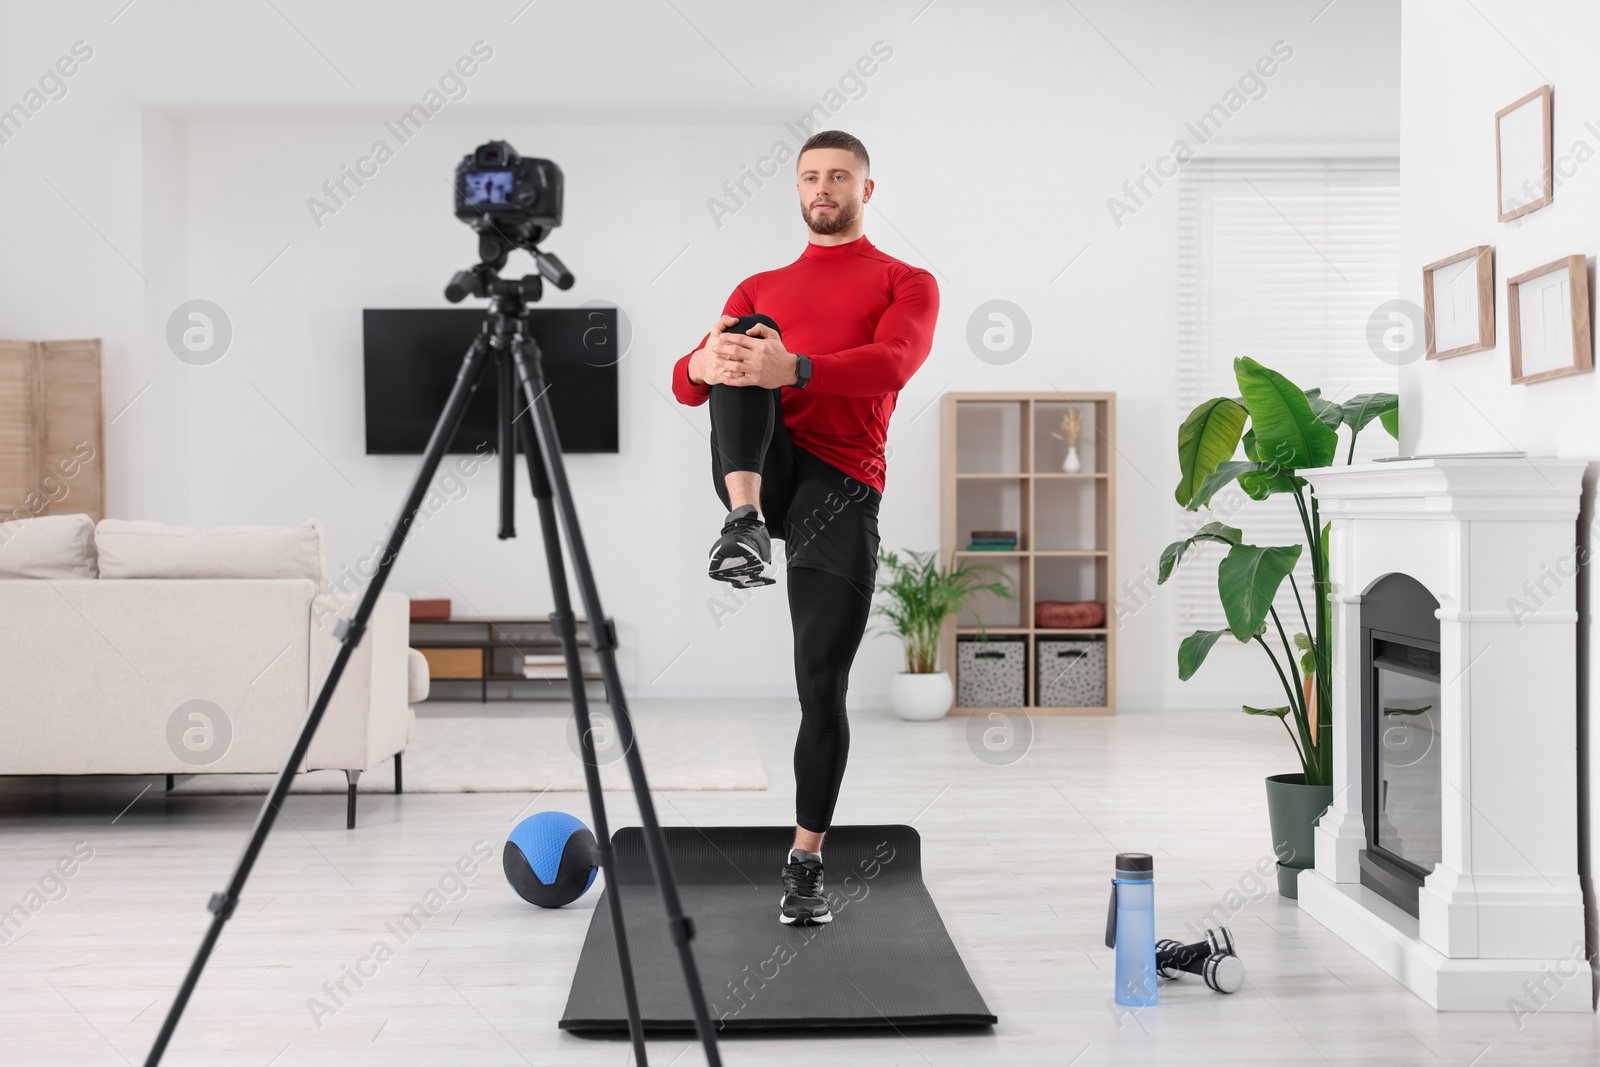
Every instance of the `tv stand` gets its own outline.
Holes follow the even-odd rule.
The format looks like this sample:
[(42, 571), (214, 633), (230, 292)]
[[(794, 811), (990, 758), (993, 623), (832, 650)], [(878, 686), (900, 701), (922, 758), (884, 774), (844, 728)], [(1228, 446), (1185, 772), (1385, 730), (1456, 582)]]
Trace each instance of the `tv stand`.
[[(422, 653), (428, 662), (431, 683), (478, 681), (480, 702), (487, 703), (490, 683), (507, 683), (511, 698), (539, 695), (546, 691), (562, 699), (569, 696), (565, 672), (528, 679), (523, 671), (523, 660), (526, 655), (559, 656), (562, 648), (548, 617), (452, 617), (441, 620), (418, 620), (410, 623), (410, 645)], [(585, 618), (575, 619), (577, 641), (581, 654), (593, 646)], [(600, 672), (584, 670), (584, 681), (603, 681)], [(519, 686), (531, 690), (524, 695), (517, 692)], [(436, 691), (429, 699), (440, 698)]]

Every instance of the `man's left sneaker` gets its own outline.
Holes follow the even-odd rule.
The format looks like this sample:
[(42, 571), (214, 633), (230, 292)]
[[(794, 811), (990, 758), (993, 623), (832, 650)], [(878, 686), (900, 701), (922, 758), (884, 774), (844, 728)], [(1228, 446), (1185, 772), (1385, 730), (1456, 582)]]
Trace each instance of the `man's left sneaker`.
[(728, 513), (721, 534), (711, 549), (708, 570), (709, 577), (743, 588), (773, 584), (770, 535), (753, 505), (743, 505)]
[(832, 921), (831, 909), (823, 895), (823, 865), (819, 854), (792, 848), (782, 872), (784, 891), (780, 904), (780, 924), (824, 924)]

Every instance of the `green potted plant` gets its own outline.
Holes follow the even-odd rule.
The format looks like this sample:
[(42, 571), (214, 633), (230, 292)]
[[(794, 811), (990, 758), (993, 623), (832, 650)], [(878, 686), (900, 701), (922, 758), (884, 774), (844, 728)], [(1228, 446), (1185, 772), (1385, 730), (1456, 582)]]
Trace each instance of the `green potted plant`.
[[(1339, 450), (1339, 428), (1351, 430), (1345, 464), (1352, 462), (1357, 434), (1375, 420), (1398, 439), (1398, 397), (1387, 393), (1362, 394), (1340, 404), (1322, 397), (1318, 388), (1303, 390), (1282, 375), (1246, 357), (1233, 364), (1241, 396), (1208, 399), (1193, 410), (1179, 429), (1178, 448), (1181, 477), (1174, 497), (1191, 512), (1208, 505), (1218, 491), (1234, 482), (1254, 501), (1281, 494), (1292, 494), (1303, 525), (1304, 544), (1260, 546), (1245, 543), (1241, 529), (1213, 521), (1164, 549), (1159, 563), (1158, 582), (1165, 583), (1188, 549), (1200, 542), (1221, 543), (1229, 548), (1218, 568), (1218, 593), (1228, 625), (1220, 630), (1196, 631), (1181, 642), (1177, 657), (1180, 680), (1192, 678), (1221, 637), (1258, 644), (1272, 661), (1287, 703), (1276, 707), (1243, 707), (1244, 713), (1279, 718), (1295, 746), (1302, 771), (1269, 776), (1266, 782), (1280, 893), (1293, 899), (1299, 870), (1314, 864), (1312, 828), (1332, 800), (1331, 647), (1328, 563), (1328, 526), (1321, 521), (1315, 491), (1300, 471), (1333, 465)], [(1273, 605), (1286, 578), (1294, 594), (1299, 619), (1281, 620)], [(1309, 606), (1291, 572), (1307, 550), (1313, 574)], [(1242, 446), (1244, 459), (1234, 458)]]
[[(1013, 596), (1007, 576), (987, 564), (958, 563), (953, 554), (950, 565), (941, 567), (934, 552), (907, 552), (880, 551), (878, 561), (889, 579), (877, 588), (884, 598), (873, 610), (888, 623), (877, 632), (895, 634), (903, 641), (907, 669), (891, 678), (890, 705), (903, 720), (926, 721), (943, 717), (952, 705), (954, 693), (949, 673), (937, 670), (939, 642), (945, 619), (963, 610), (972, 596), (984, 591), (1008, 598)], [(1001, 580), (983, 580), (991, 574)]]

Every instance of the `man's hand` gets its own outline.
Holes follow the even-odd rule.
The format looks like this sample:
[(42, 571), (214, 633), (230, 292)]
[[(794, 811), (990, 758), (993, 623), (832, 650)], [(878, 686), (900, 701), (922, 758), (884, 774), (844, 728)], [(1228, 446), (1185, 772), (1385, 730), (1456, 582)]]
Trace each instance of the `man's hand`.
[(714, 384), (724, 384), (724, 368), (720, 367), (716, 351), (719, 340), (727, 328), (738, 322), (735, 317), (725, 315), (720, 317), (711, 329), (703, 347), (691, 355), (688, 367), (689, 377), (697, 384), (707, 385)]
[(794, 384), (797, 380), (797, 357), (785, 349), (777, 332), (759, 322), (746, 334), (719, 333), (714, 346), (716, 365), (724, 383), (737, 386), (753, 386), (772, 389)]

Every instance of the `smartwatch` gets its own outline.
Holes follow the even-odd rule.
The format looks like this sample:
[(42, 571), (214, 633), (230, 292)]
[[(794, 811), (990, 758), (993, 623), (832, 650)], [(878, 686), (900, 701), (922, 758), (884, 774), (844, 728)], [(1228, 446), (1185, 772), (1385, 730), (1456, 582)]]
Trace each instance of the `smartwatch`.
[(809, 384), (813, 373), (813, 363), (809, 356), (796, 353), (797, 361), (795, 371), (797, 378), (796, 382), (792, 384), (791, 388), (803, 389)]

